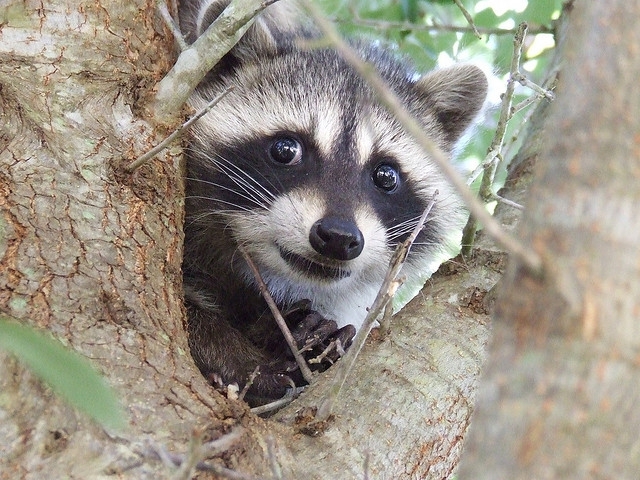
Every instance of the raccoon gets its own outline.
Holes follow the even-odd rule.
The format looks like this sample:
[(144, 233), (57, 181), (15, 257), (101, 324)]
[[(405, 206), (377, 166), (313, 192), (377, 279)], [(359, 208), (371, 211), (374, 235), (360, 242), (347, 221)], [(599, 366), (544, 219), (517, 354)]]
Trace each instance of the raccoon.
[[(239, 248), (244, 248), (258, 267), (271, 294), (284, 313), (299, 344), (308, 344), (316, 353), (336, 339), (346, 346), (363, 320), (383, 280), (392, 252), (411, 232), (436, 189), (440, 194), (402, 272), (407, 278), (419, 278), (453, 233), (461, 228), (465, 215), (461, 202), (439, 170), (389, 112), (379, 104), (370, 86), (330, 47), (318, 47), (320, 34), (300, 18), (294, 3), (282, 0), (266, 9), (243, 38), (208, 75), (192, 95), (190, 103), (197, 110), (231, 86), (233, 90), (192, 127), (187, 156), (185, 243), (183, 268), (191, 354), (203, 374), (212, 381), (243, 385), (258, 365), (259, 374), (250, 386), (248, 399), (254, 404), (282, 396), (288, 387), (302, 380)], [(480, 111), (487, 93), (487, 78), (479, 68), (465, 64), (420, 75), (410, 64), (376, 42), (353, 41), (352, 45), (381, 75), (423, 126), (426, 133), (449, 154)], [(188, 41), (193, 42), (221, 12), (228, 2), (212, 0), (186, 0), (179, 21)]]

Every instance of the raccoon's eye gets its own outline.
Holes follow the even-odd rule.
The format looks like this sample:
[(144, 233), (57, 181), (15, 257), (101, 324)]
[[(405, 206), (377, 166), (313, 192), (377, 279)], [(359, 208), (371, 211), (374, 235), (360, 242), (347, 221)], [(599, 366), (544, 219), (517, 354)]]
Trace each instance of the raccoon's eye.
[(303, 148), (299, 141), (291, 137), (279, 137), (274, 140), (271, 145), (269, 151), (270, 156), (275, 162), (287, 165), (295, 165), (301, 163)]
[(374, 184), (380, 189), (387, 193), (393, 192), (398, 186), (400, 182), (400, 175), (397, 169), (391, 165), (382, 163), (375, 167), (372, 177)]

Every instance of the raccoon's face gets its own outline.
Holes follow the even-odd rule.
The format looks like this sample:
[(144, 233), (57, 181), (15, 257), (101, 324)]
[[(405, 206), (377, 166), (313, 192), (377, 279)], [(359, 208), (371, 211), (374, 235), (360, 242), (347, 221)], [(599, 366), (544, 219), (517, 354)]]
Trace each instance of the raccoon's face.
[[(188, 166), (187, 221), (201, 226), (200, 242), (217, 245), (219, 256), (224, 256), (221, 240), (213, 235), (231, 238), (234, 246), (242, 245), (254, 260), (276, 301), (285, 303), (310, 298), (319, 310), (330, 310), (346, 298), (360, 298), (363, 313), (383, 280), (393, 249), (409, 236), (436, 189), (440, 193), (414, 248), (404, 274), (419, 274), (419, 269), (430, 261), (452, 230), (459, 226), (462, 212), (458, 198), (429, 159), (386, 110), (378, 105), (369, 87), (333, 52), (319, 50), (293, 53), (239, 69), (200, 91), (193, 104), (205, 103), (231, 82), (239, 84), (195, 127)], [(454, 82), (440, 76), (425, 80), (414, 80), (399, 64), (385, 57), (386, 64), (379, 66), (397, 92), (421, 120), (428, 134), (447, 151), (481, 106), (484, 93), (470, 95), (469, 105), (460, 103), (461, 91), (485, 77), (476, 70), (454, 71)], [(235, 263), (250, 282), (251, 277), (240, 261)], [(446, 102), (454, 102), (456, 109), (442, 109)]]

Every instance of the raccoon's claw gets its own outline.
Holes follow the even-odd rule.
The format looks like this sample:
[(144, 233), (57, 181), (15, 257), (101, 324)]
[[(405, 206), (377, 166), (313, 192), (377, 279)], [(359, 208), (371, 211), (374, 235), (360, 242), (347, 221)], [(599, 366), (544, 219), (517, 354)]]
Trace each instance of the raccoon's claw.
[(318, 313), (314, 311), (310, 311), (298, 324), (292, 332), (292, 334), (301, 353), (312, 350), (325, 342), (327, 338), (334, 334), (337, 329), (337, 323), (332, 320), (328, 320)]
[(323, 369), (329, 366), (325, 363), (332, 364), (343, 354), (345, 349), (349, 347), (355, 333), (355, 327), (348, 325), (338, 329), (337, 324), (334, 320), (327, 319), (317, 312), (310, 309), (309, 302), (302, 301), (297, 303), (285, 313), (288, 324), (295, 325), (292, 331), (292, 335), (300, 352), (309, 363), (315, 365), (315, 369)]
[(338, 359), (351, 344), (356, 333), (356, 328), (352, 325), (346, 325), (340, 329), (335, 332), (330, 338), (331, 341), (335, 342), (336, 346), (333, 352), (334, 355), (329, 354), (329, 359), (334, 362)]

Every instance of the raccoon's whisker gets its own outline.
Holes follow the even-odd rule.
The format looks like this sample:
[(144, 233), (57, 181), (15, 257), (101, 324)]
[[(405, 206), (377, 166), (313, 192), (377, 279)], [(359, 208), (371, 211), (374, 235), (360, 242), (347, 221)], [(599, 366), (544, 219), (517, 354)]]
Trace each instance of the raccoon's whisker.
[[(186, 225), (190, 226), (200, 222), (206, 221), (208, 225), (221, 224), (223, 229), (230, 227), (230, 219), (238, 215), (237, 205), (236, 208), (226, 210), (220, 209), (203, 211), (197, 215), (190, 215), (187, 219)], [(250, 210), (246, 210), (245, 216), (251, 214), (255, 215), (255, 211)], [(260, 221), (260, 217), (256, 216), (258, 221)]]
[(442, 242), (415, 242), (414, 241), (413, 246), (442, 246)]
[[(223, 200), (218, 198), (205, 196), (196, 196), (192, 195), (185, 198), (190, 199), (195, 199), (206, 200), (220, 204), (228, 205), (232, 207), (236, 210), (240, 210), (248, 212), (253, 212), (253, 209), (228, 201)], [(211, 212), (213, 214), (217, 214), (221, 212), (220, 210), (216, 210)]]
[(389, 228), (387, 233), (391, 236), (396, 236), (408, 233), (412, 231), (415, 227), (419, 221), (420, 217), (414, 217), (401, 222)]
[[(239, 180), (245, 185), (257, 194), (264, 197), (265, 200), (272, 200), (276, 198), (275, 194), (272, 192), (258, 181), (251, 175), (237, 165), (225, 159), (220, 155), (217, 159), (210, 158), (212, 162), (227, 174), (230, 178)], [(256, 173), (259, 175), (272, 186), (275, 187), (266, 177), (256, 170)], [(233, 169), (237, 173), (232, 173)], [(259, 193), (260, 190), (264, 193)], [(252, 183), (255, 186), (251, 186)]]
[[(264, 204), (269, 204), (273, 201), (274, 196), (258, 182), (245, 172), (229, 162), (214, 161), (214, 162), (221, 172), (225, 174), (228, 178), (242, 190), (253, 198), (256, 198), (256, 203), (266, 202)], [(233, 167), (235, 171), (231, 168), (228, 167)]]
[[(250, 175), (237, 166), (220, 156), (217, 159), (208, 155), (207, 160), (213, 164), (217, 169), (234, 183), (238, 188), (246, 193), (250, 197), (243, 197), (250, 200), (264, 208), (272, 203), (275, 197), (273, 193), (263, 186)], [(218, 184), (211, 183), (211, 184), (227, 190), (231, 192), (239, 195), (237, 190)], [(196, 181), (202, 181), (197, 179), (190, 179)]]
[[(270, 203), (268, 199), (264, 199), (264, 201), (259, 197), (257, 198), (245, 189), (242, 189), (243, 193), (233, 188), (214, 182), (192, 178), (189, 178), (190, 181), (194, 181), (202, 183), (216, 187), (222, 190), (227, 191), (254, 204), (259, 207), (264, 209), (268, 209)], [(220, 200), (215, 197), (199, 197), (191, 196), (187, 198), (200, 198), (212, 200)]]
[(398, 231), (410, 231), (414, 228), (418, 221), (419, 217), (417, 218), (413, 218), (399, 223), (389, 228), (388, 231), (394, 233)]

